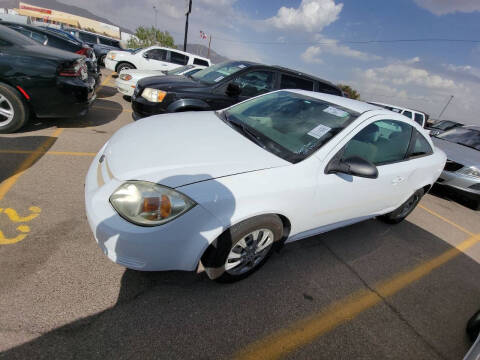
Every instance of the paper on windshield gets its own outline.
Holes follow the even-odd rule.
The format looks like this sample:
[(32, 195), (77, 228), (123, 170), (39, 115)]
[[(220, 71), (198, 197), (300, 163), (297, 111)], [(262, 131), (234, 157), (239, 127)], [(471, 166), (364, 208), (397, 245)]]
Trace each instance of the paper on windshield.
[(237, 66), (242, 69), (246, 67), (245, 65), (241, 64)]
[(330, 106), (329, 106), (323, 110), (323, 111), (335, 116), (340, 117), (347, 117), (348, 115), (348, 113), (347, 112), (337, 108)]
[(331, 130), (331, 128), (320, 124), (307, 133), (309, 135), (317, 139), (319, 139), (321, 138)]
[(220, 76), (213, 81), (216, 82), (217, 82), (223, 79), (224, 77), (225, 76)]

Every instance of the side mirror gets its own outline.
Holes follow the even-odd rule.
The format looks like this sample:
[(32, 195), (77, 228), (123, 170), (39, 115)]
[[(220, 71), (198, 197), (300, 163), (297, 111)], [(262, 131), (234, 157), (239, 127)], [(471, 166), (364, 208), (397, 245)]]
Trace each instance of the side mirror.
[(232, 82), (230, 82), (227, 87), (226, 91), (226, 95), (230, 96), (231, 97), (236, 97), (240, 95), (241, 93), (241, 88), (236, 84)]
[(142, 57), (143, 55), (143, 58), (148, 59), (149, 59), (149, 56), (147, 52), (143, 53)]
[(340, 173), (349, 174), (349, 175), (373, 179), (378, 177), (378, 171), (377, 167), (370, 162), (362, 158), (357, 156), (353, 156), (346, 159), (345, 160), (333, 161), (326, 166), (325, 173), (327, 174)]

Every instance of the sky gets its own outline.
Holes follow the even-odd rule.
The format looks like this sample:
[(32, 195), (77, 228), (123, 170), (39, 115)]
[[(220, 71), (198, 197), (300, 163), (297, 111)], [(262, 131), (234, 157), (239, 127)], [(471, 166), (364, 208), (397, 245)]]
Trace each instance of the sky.
[[(284, 66), (311, 74), (335, 83), (348, 84), (359, 91), (363, 100), (382, 102), (422, 110), (437, 118), (452, 94), (453, 99), (441, 118), (480, 125), (480, 0), (261, 0), (193, 0), (193, 8), (189, 20), (189, 43), (209, 44), (199, 36), (200, 29), (212, 37), (212, 48), (218, 53), (233, 59), (249, 60)], [(132, 30), (141, 25), (155, 25), (155, 12), (152, 7), (156, 5), (158, 28), (169, 31), (178, 43), (183, 43), (186, 0), (59, 0), (64, 3), (83, 7)], [(438, 41), (439, 39), (462, 40), (458, 41)], [(394, 41), (389, 40), (423, 40), (419, 41)]]

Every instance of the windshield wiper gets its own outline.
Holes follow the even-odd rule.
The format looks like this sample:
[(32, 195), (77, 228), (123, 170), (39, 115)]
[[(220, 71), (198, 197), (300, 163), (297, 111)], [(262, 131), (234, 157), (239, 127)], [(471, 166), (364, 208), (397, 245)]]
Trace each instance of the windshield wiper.
[(264, 143), (256, 133), (249, 128), (249, 126), (239, 121), (235, 121), (229, 118), (225, 110), (221, 113), (218, 113), (218, 115), (223, 115), (223, 120), (229, 124), (229, 125), (233, 126), (237, 129), (245, 136), (254, 142), (258, 145), (265, 149), (267, 147)]

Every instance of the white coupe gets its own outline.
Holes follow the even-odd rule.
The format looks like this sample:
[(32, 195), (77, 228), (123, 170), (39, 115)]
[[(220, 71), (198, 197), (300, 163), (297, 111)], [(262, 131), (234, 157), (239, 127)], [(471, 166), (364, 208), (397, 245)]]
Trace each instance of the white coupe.
[(118, 91), (127, 96), (131, 97), (133, 94), (136, 87), (137, 82), (142, 79), (146, 77), (158, 76), (173, 75), (182, 75), (187, 76), (192, 75), (201, 70), (205, 68), (205, 66), (191, 65), (187, 65), (171, 70), (167, 71), (155, 70), (144, 70), (126, 69), (121, 71), (116, 81), (116, 87)]
[(326, 94), (297, 90), (280, 90), (247, 100), (221, 111), (175, 113), (153, 116), (128, 125), (116, 132), (95, 157), (86, 177), (85, 196), (88, 221), (100, 247), (111, 260), (128, 268), (148, 271), (171, 270), (195, 270), (201, 262), (208, 276), (219, 281), (234, 281), (246, 277), (262, 265), (277, 246), (377, 216), (388, 223), (398, 223), (411, 212), (443, 171), (446, 155), (434, 146), (421, 127), (402, 115), (362, 102)]

